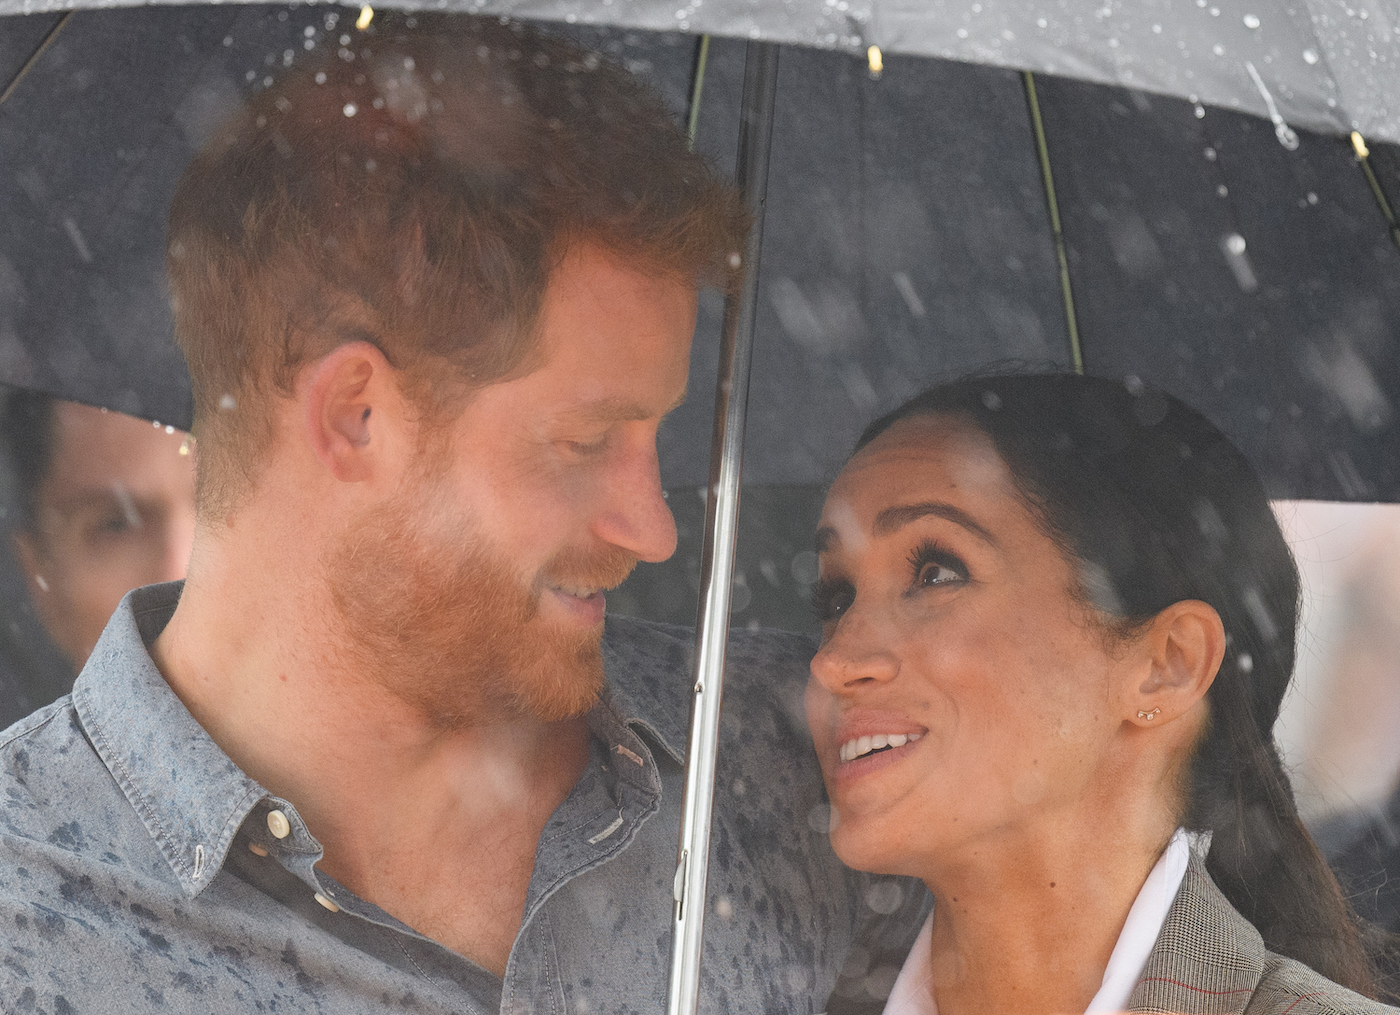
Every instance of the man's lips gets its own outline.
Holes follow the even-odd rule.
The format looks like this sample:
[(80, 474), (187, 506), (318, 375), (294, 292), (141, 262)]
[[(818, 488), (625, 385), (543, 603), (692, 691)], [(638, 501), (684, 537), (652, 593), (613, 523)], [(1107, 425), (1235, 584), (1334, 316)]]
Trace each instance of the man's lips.
[(548, 587), (547, 591), (553, 600), (561, 605), (569, 615), (584, 625), (592, 626), (602, 622), (606, 611), (606, 598), (603, 589), (596, 587), (565, 585)]

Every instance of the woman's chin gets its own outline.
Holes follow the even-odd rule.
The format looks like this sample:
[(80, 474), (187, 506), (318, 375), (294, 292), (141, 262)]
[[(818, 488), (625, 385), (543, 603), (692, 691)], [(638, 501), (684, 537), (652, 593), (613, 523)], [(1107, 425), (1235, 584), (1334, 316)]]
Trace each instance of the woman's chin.
[(883, 875), (905, 875), (911, 873), (911, 861), (904, 835), (898, 833), (889, 821), (878, 818), (854, 815), (849, 818), (841, 815), (831, 833), (831, 843), (834, 851), (840, 860), (853, 869)]

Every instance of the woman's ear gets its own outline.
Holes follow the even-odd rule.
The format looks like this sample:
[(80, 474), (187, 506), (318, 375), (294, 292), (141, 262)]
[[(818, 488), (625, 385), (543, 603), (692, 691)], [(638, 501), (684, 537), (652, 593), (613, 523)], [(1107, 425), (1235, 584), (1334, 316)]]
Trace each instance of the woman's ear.
[(1206, 695), (1218, 672), (1225, 650), (1225, 632), (1218, 612), (1206, 602), (1186, 600), (1171, 605), (1157, 615), (1139, 642), (1150, 664), (1148, 675), (1128, 698), (1128, 721), (1142, 727), (1161, 726), (1186, 713)]

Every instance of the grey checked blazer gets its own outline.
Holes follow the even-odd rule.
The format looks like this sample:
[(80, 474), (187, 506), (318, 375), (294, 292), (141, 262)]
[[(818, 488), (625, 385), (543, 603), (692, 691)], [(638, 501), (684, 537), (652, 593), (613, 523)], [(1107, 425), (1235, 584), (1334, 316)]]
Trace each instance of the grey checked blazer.
[(1207, 873), (1203, 855), (1193, 850), (1187, 873), (1139, 981), (1130, 998), (1128, 1009), (1133, 1012), (1176, 1013), (1183, 1015), (1365, 1015), (1400, 1012), (1341, 987), (1298, 962), (1267, 951), (1257, 930), (1231, 906)]

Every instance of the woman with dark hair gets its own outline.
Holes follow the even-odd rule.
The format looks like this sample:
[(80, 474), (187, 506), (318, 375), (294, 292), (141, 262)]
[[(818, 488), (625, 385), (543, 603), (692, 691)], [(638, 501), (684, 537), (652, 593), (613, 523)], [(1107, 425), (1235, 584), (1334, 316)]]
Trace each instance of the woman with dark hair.
[(806, 707), (834, 808), (832, 844), (857, 869), (918, 877), (933, 891), (934, 909), (885, 1007), (890, 1015), (1104, 1011), (1319, 1013), (1382, 1012), (1355, 924), (1333, 878), (1299, 820), (1271, 733), (1294, 665), (1299, 576), (1261, 485), (1242, 455), (1204, 418), (1177, 400), (1136, 383), (1052, 374), (974, 378), (932, 389), (871, 425), (828, 494), (817, 539), (821, 573), (816, 597), (824, 638), (813, 663)]

